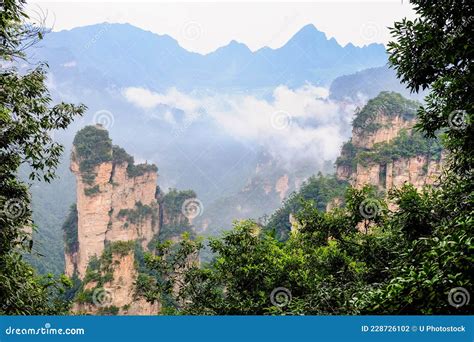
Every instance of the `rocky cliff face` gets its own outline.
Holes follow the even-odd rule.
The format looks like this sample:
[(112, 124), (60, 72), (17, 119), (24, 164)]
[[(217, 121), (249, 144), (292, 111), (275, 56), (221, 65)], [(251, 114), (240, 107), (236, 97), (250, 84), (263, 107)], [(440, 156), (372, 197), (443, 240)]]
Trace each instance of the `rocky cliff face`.
[(357, 147), (367, 149), (373, 148), (375, 144), (377, 144), (390, 141), (396, 137), (402, 129), (411, 129), (415, 122), (413, 118), (406, 119), (401, 115), (390, 116), (383, 108), (378, 113), (379, 115), (372, 120), (371, 124), (378, 129), (373, 130), (367, 129), (367, 127), (363, 128), (355, 127), (352, 133), (352, 143)]
[(442, 157), (441, 147), (437, 141), (428, 140), (412, 129), (415, 123), (416, 104), (394, 93), (382, 93), (371, 101), (356, 115), (351, 140), (344, 145), (340, 156), (336, 162), (336, 175), (338, 179), (348, 181), (352, 186), (360, 188), (367, 184), (376, 186), (379, 190), (387, 192), (394, 187), (399, 187), (408, 182), (418, 188), (433, 184), (439, 176), (441, 171)]
[[(138, 278), (135, 256), (133, 250), (126, 253), (113, 253), (111, 256), (111, 262), (108, 269), (103, 271), (98, 278), (85, 279), (82, 293), (92, 295), (92, 302), (79, 297), (73, 307), (73, 311), (78, 313), (97, 314), (144, 315), (150, 315), (157, 314), (160, 310), (160, 304), (156, 302), (152, 304), (148, 302), (137, 293), (135, 284)], [(90, 271), (92, 275), (94, 271)]]
[[(68, 256), (69, 260), (75, 262), (66, 262), (66, 274), (71, 275), (76, 271), (81, 279), (84, 275), (90, 257), (94, 255), (101, 255), (106, 242), (138, 240), (144, 248), (159, 231), (157, 215), (159, 209), (155, 196), (157, 184), (157, 172), (147, 172), (142, 175), (134, 177), (127, 175), (127, 165), (110, 162), (105, 162), (93, 168), (96, 175), (94, 182), (90, 184), (86, 183), (80, 170), (78, 158), (72, 158), (71, 169), (76, 176), (77, 188), (78, 234), (79, 248), (75, 256)], [(150, 208), (147, 213), (145, 208)]]
[(425, 185), (433, 185), (440, 175), (441, 169), (441, 161), (431, 160), (425, 155), (419, 155), (408, 158), (401, 158), (385, 164), (379, 164), (375, 163), (366, 166), (358, 164), (355, 172), (350, 175), (348, 179), (355, 188), (360, 188), (367, 184), (375, 185), (382, 190), (388, 191), (392, 188), (399, 187), (406, 183), (413, 184), (416, 188), (420, 189)]
[[(147, 250), (150, 242), (160, 231), (160, 206), (156, 197), (157, 189), (157, 166), (146, 164), (135, 165), (132, 158), (123, 149), (112, 145), (107, 132), (99, 126), (88, 126), (76, 134), (71, 161), (71, 169), (76, 177), (77, 185), (76, 236), (69, 234), (70, 247), (66, 246), (66, 274), (71, 277), (76, 277), (83, 282), (82, 293), (93, 297), (91, 303), (86, 300), (76, 305), (75, 310), (96, 313), (104, 307), (96, 303), (101, 301), (95, 297), (106, 291), (111, 294), (106, 306), (122, 314), (149, 314), (158, 312), (158, 306), (150, 304), (134, 295), (134, 290), (137, 273), (134, 249)], [(131, 243), (126, 253), (116, 253), (115, 249), (106, 249), (118, 243)], [(105, 252), (108, 259), (107, 268), (95, 269), (91, 262), (104, 259)]]

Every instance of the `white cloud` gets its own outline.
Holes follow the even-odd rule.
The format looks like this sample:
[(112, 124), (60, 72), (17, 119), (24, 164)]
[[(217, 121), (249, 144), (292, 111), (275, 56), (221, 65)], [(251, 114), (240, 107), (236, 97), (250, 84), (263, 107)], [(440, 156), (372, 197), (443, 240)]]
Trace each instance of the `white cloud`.
[[(280, 86), (274, 89), (271, 100), (267, 100), (248, 95), (240, 95), (218, 94), (199, 96), (192, 94), (184, 94), (173, 88), (162, 94), (154, 92), (144, 88), (128, 88), (123, 91), (123, 95), (130, 102), (150, 113), (155, 107), (162, 105), (181, 110), (185, 113), (187, 118), (195, 117), (203, 112), (215, 121), (220, 128), (232, 136), (247, 142), (251, 141), (264, 146), (275, 158), (291, 163), (308, 159), (321, 161), (328, 160), (333, 160), (339, 155), (341, 146), (350, 134), (350, 124), (355, 106), (335, 102), (328, 99), (328, 89), (307, 85), (300, 88), (293, 90), (285, 86)], [(167, 110), (160, 118), (171, 123), (178, 122), (173, 117), (172, 111)]]
[(172, 88), (165, 94), (156, 93), (144, 88), (136, 87), (129, 87), (124, 90), (123, 94), (127, 100), (135, 105), (144, 109), (151, 109), (161, 104), (174, 108), (180, 109), (187, 113), (195, 110), (197, 103), (193, 98), (182, 93), (173, 88)]
[(76, 67), (77, 63), (75, 60), (71, 60), (73, 61), (69, 61), (60, 65), (63, 67), (68, 68)]

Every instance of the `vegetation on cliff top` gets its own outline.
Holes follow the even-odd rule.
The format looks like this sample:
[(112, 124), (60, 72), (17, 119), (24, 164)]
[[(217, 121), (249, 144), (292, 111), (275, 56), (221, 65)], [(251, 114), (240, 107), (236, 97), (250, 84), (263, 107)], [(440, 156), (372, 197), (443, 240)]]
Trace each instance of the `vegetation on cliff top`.
[(129, 177), (136, 177), (141, 176), (149, 172), (157, 172), (158, 170), (157, 166), (153, 164), (139, 164), (135, 165), (133, 156), (129, 155), (124, 149), (114, 144), (113, 149), (113, 160), (114, 164), (118, 164), (127, 163), (127, 173)]
[(356, 112), (356, 115), (353, 121), (353, 127), (362, 131), (365, 133), (372, 132), (382, 127), (379, 124), (374, 121), (382, 116), (386, 116), (390, 118), (399, 116), (406, 120), (412, 120), (415, 118), (417, 109), (420, 105), (420, 103), (405, 98), (398, 93), (385, 91), (380, 93), (377, 97), (370, 99), (364, 107), (360, 111)]
[(95, 172), (94, 168), (98, 165), (112, 160), (112, 143), (107, 130), (96, 126), (87, 126), (76, 133), (73, 143), (75, 150), (73, 157), (75, 160), (79, 162), (79, 168), (84, 180), (87, 184), (92, 185), (95, 179)]
[[(111, 161), (115, 165), (127, 163), (127, 173), (129, 177), (134, 177), (141, 176), (149, 172), (157, 172), (158, 168), (153, 164), (134, 164), (134, 158), (130, 155), (122, 148), (116, 145), (112, 145), (112, 141), (109, 137), (108, 131), (98, 125), (94, 126), (87, 126), (76, 133), (73, 144), (75, 148), (75, 153), (73, 156), (79, 163), (79, 168), (85, 182), (90, 185), (94, 184), (95, 176), (95, 167), (102, 163)], [(98, 191), (89, 192), (90, 196)]]
[(301, 210), (305, 201), (311, 201), (315, 207), (324, 212), (327, 206), (330, 201), (336, 198), (343, 200), (346, 189), (348, 185), (347, 182), (339, 181), (333, 176), (324, 176), (320, 173), (316, 176), (312, 176), (302, 184), (299, 190), (293, 193), (283, 202), (282, 206), (273, 213), (266, 225), (267, 229), (274, 230), (280, 239), (286, 239), (291, 228), (290, 214), (295, 214)]

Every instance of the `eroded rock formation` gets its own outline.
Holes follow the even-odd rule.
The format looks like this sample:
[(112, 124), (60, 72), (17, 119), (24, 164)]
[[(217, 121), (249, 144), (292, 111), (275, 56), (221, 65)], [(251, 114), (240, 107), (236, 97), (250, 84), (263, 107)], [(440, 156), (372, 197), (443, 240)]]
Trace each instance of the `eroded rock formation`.
[(336, 163), (336, 175), (339, 180), (346, 180), (357, 189), (367, 185), (372, 185), (387, 193), (390, 189), (401, 186), (405, 183), (411, 183), (417, 188), (421, 188), (425, 185), (432, 185), (440, 177), (442, 161), (442, 152), (441, 147), (437, 141), (427, 139), (413, 129), (415, 118), (417, 103), (403, 98), (399, 94), (384, 92), (369, 102), (355, 117), (351, 140), (343, 146), (341, 154)]
[(135, 165), (132, 157), (121, 148), (112, 144), (107, 131), (100, 126), (88, 126), (76, 134), (71, 160), (71, 169), (76, 177), (77, 185), (77, 201), (74, 215), (76, 219), (74, 230), (66, 231), (66, 262), (65, 271), (67, 275), (82, 281), (82, 288), (74, 309), (81, 312), (98, 313), (108, 310), (112, 313), (129, 314), (147, 314), (158, 313), (159, 305), (148, 303), (134, 292), (135, 284), (138, 273), (134, 250), (146, 251), (150, 242), (160, 231), (160, 205), (157, 199), (157, 166), (148, 164)]

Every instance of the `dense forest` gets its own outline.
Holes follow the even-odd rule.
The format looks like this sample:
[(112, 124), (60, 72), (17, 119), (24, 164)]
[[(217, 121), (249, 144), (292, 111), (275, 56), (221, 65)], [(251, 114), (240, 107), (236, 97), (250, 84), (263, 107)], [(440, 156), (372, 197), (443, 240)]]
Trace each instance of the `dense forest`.
[[(408, 184), (384, 194), (369, 185), (357, 190), (331, 176), (316, 175), (307, 180), (269, 219), (262, 222), (247, 220), (235, 222), (232, 230), (207, 240), (189, 233), (189, 223), (168, 222), (169, 228), (178, 233), (184, 232), (180, 240), (157, 239), (150, 252), (145, 252), (134, 243), (117, 243), (107, 246), (104, 255), (91, 261), (83, 285), (65, 276), (39, 275), (23, 257), (33, 249), (31, 234), (35, 227), (32, 217), (28, 184), (22, 181), (18, 173), (21, 166), (27, 165), (31, 170), (30, 179), (48, 182), (53, 179), (64, 148), (51, 139), (51, 131), (65, 128), (86, 110), (85, 106), (66, 103), (53, 104), (46, 84), (47, 64), (36, 65), (27, 73), (19, 73), (15, 63), (26, 60), (25, 50), (43, 38), (44, 29), (27, 23), (24, 0), (4, 0), (0, 21), (1, 43), (0, 117), (0, 314), (34, 315), (49, 314), (68, 314), (73, 301), (89, 302), (93, 293), (84, 285), (91, 280), (99, 288), (107, 279), (107, 275), (96, 271), (110, 267), (113, 253), (135, 252), (140, 274), (136, 290), (150, 302), (161, 301), (163, 314), (221, 315), (408, 314), (473, 314), (473, 305), (468, 299), (473, 287), (474, 182), (473, 177), (473, 65), (474, 55), (472, 39), (474, 8), (471, 2), (459, 0), (431, 2), (412, 0), (418, 19), (396, 22), (391, 30), (393, 39), (388, 46), (390, 65), (412, 92), (429, 91), (422, 105), (391, 96), (381, 104), (389, 108), (410, 107), (409, 115), (417, 119), (416, 131), (404, 134), (392, 143), (376, 145), (375, 152), (359, 151), (348, 143), (344, 147), (352, 158), (337, 160), (352, 165), (352, 161), (385, 161), (422, 151), (439, 160), (442, 148), (446, 153), (443, 173), (436, 185), (419, 190)], [(79, 146), (78, 152), (88, 156), (87, 161), (134, 161), (131, 156), (108, 141), (94, 142), (91, 150), (87, 136), (79, 136), (75, 144)], [(172, 191), (160, 198), (171, 211), (178, 211), (182, 201), (196, 195), (191, 192)], [(369, 107), (357, 113), (353, 126), (362, 130), (374, 130), (373, 126), (363, 125), (373, 113)], [(205, 248), (209, 248), (213, 256), (209, 262), (201, 263), (192, 262)], [(74, 233), (66, 236), (66, 250), (74, 250), (76, 243)], [(326, 210), (329, 202), (336, 197), (342, 197), (341, 205)], [(85, 163), (79, 167), (93, 179), (92, 165)], [(72, 206), (67, 222), (76, 222), (77, 210)], [(100, 314), (117, 314), (118, 308), (107, 308)], [(130, 174), (139, 174), (145, 170), (131, 167)], [(101, 146), (108, 151), (112, 148), (112, 154), (103, 153)]]

